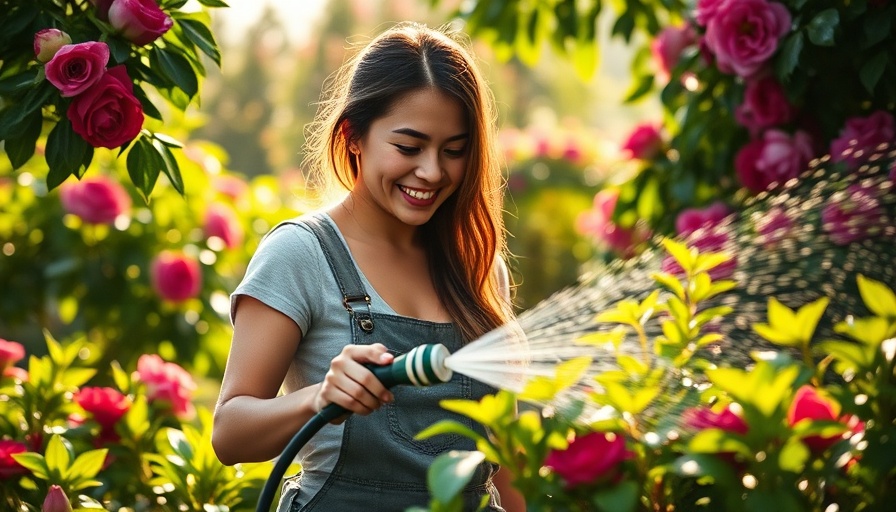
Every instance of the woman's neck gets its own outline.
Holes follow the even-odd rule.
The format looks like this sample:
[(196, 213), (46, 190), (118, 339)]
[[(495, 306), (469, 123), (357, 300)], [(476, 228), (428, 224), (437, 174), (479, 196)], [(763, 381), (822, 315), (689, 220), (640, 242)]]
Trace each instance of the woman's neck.
[(328, 212), (339, 227), (345, 237), (370, 245), (387, 245), (394, 248), (417, 248), (419, 244), (419, 227), (405, 224), (379, 207), (362, 198), (358, 198), (350, 193), (345, 199)]

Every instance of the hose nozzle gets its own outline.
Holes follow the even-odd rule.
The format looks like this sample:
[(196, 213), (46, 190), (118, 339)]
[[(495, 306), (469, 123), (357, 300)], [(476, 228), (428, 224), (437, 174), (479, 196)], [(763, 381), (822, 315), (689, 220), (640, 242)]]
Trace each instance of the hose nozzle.
[(406, 384), (420, 387), (450, 381), (454, 372), (446, 366), (445, 361), (449, 354), (447, 348), (441, 344), (428, 344), (415, 347), (408, 352), (397, 357), (390, 365), (380, 366), (370, 365), (368, 367), (386, 388), (390, 388), (395, 385)]

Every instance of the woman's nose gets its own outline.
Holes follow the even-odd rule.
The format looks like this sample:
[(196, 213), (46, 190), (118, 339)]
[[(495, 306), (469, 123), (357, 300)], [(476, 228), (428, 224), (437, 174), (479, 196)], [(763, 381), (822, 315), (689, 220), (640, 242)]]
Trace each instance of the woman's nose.
[(428, 181), (434, 182), (440, 180), (442, 175), (442, 170), (438, 152), (432, 151), (423, 154), (416, 169), (415, 174), (418, 178)]

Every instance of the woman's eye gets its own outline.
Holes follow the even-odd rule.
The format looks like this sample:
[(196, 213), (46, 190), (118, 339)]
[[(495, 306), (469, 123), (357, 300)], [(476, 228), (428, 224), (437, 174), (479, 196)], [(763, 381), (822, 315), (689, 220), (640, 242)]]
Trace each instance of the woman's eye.
[(397, 144), (393, 144), (401, 153), (411, 155), (419, 153), (420, 149), (416, 147)]
[(466, 150), (465, 146), (464, 148), (454, 149), (445, 149), (445, 152), (448, 156), (453, 157), (463, 157), (466, 151)]

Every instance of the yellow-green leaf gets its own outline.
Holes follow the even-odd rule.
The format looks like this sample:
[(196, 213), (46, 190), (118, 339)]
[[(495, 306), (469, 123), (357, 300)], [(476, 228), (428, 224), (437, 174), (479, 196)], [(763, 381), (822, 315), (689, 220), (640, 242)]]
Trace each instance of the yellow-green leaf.
[(881, 282), (868, 278), (860, 274), (857, 279), (860, 294), (865, 304), (871, 312), (880, 317), (896, 318), (896, 295), (891, 289)]
[(677, 297), (682, 300), (685, 298), (683, 285), (681, 283), (675, 276), (667, 273), (653, 273), (651, 276), (655, 281), (669, 290)]
[(696, 251), (688, 248), (686, 244), (667, 238), (662, 240), (662, 243), (667, 252), (675, 259), (686, 273), (690, 274), (693, 270)]

